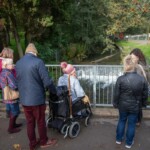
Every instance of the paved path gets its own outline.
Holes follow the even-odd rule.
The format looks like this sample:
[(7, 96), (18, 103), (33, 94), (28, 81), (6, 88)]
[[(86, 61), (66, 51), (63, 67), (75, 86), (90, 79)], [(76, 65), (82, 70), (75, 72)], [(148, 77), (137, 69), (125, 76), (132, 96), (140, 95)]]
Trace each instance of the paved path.
[(143, 45), (150, 44), (150, 40), (129, 40), (129, 41), (137, 43), (141, 45)]
[[(52, 150), (82, 150), (80, 149), (87, 150), (125, 150), (125, 146), (124, 148), (125, 143), (124, 142), (120, 145), (119, 146), (115, 144), (115, 133), (117, 121), (117, 118), (106, 118), (96, 117), (94, 115), (92, 119), (91, 117), (91, 122), (89, 126), (85, 127), (83, 123), (81, 121), (81, 130), (79, 135), (77, 138), (73, 139), (68, 138), (64, 139), (63, 137), (57, 130), (49, 129), (47, 131), (49, 137), (54, 137), (58, 139), (58, 144), (54, 147), (46, 148), (45, 150), (51, 149)], [(13, 144), (20, 144), (22, 148), (22, 150), (29, 150), (28, 145), (28, 140), (26, 132), (26, 122), (23, 114), (20, 115), (20, 119), (18, 119), (18, 122), (23, 122), (23, 126), (21, 132), (14, 134), (8, 134), (7, 131), (8, 123), (8, 119), (5, 118), (5, 113), (1, 113), (0, 122), (0, 150), (13, 150)], [(132, 150), (149, 150), (150, 146), (149, 147), (150, 139), (150, 120), (143, 120), (142, 126), (136, 129), (135, 143), (132, 148)], [(36, 149), (40, 150), (40, 148)]]

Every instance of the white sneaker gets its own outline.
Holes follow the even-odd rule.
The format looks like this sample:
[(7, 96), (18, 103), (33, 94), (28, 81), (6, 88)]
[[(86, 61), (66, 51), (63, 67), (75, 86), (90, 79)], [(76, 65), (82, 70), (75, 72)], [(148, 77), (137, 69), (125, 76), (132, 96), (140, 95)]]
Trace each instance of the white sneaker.
[(116, 141), (116, 144), (120, 145), (121, 143), (121, 141)]
[(125, 145), (125, 149), (126, 148), (130, 149), (132, 145)]
[(126, 143), (125, 147), (129, 149), (130, 149), (134, 143), (134, 140), (131, 145), (127, 145)]

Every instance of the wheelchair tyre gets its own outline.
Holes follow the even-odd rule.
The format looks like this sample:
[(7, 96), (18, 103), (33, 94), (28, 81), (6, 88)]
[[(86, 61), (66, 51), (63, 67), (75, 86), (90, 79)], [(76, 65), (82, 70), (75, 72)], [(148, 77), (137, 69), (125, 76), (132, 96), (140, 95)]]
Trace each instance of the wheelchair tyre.
[(70, 138), (74, 138), (77, 137), (80, 131), (80, 124), (77, 122), (72, 122), (71, 126), (70, 124), (69, 132), (69, 136)]
[(49, 127), (49, 124), (52, 120), (52, 116), (49, 116), (47, 120), (46, 121), (46, 126)]
[(89, 124), (90, 119), (88, 115), (85, 119), (85, 126), (87, 127)]
[(66, 124), (64, 124), (61, 129), (61, 131), (60, 129), (61, 134), (65, 135), (66, 133), (66, 132), (68, 125)]

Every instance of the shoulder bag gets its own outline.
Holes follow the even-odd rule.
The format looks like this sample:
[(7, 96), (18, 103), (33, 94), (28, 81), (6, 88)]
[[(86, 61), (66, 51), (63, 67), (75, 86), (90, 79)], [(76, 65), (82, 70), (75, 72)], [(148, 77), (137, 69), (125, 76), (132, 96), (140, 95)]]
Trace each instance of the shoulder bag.
[(19, 98), (19, 92), (10, 88), (8, 85), (8, 83), (3, 90), (3, 95), (4, 93), (3, 99), (6, 100), (15, 100)]

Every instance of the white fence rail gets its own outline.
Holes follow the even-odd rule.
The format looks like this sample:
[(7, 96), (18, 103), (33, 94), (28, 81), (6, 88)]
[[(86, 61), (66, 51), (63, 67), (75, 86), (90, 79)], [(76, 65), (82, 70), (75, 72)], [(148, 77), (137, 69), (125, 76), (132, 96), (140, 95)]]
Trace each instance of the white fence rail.
[[(113, 96), (114, 90), (114, 86), (118, 77), (119, 76), (124, 73), (123, 72), (122, 69), (124, 68), (120, 65), (74, 65), (76, 68), (77, 72), (77, 76), (85, 92), (90, 98), (91, 102), (93, 106), (112, 106)], [(56, 84), (57, 85), (58, 78), (62, 75), (62, 73), (59, 65), (46, 65), (48, 69), (51, 76)]]

